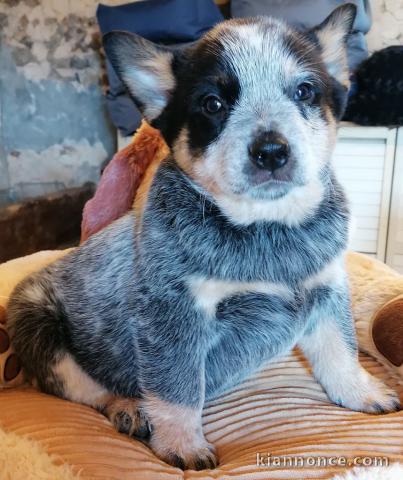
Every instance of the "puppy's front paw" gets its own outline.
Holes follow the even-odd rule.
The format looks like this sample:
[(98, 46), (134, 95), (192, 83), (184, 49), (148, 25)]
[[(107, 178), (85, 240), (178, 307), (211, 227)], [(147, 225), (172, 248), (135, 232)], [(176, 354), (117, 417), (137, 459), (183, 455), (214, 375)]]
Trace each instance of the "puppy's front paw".
[(366, 370), (362, 369), (352, 383), (342, 385), (340, 389), (332, 394), (331, 397), (335, 402), (347, 408), (357, 411), (379, 414), (398, 411), (401, 408), (398, 394), (392, 389), (388, 387), (381, 381), (369, 374)]
[(370, 413), (386, 413), (398, 411), (401, 409), (400, 399), (397, 393), (382, 382), (374, 377), (371, 376), (371, 381), (368, 388), (369, 392), (365, 399), (362, 411)]
[(217, 465), (217, 458), (215, 452), (214, 446), (210, 444), (202, 437), (197, 437), (193, 439), (185, 438), (182, 439), (178, 438), (173, 442), (169, 442), (156, 438), (151, 437), (150, 446), (156, 455), (167, 463), (183, 470), (191, 469), (196, 470), (214, 469)]

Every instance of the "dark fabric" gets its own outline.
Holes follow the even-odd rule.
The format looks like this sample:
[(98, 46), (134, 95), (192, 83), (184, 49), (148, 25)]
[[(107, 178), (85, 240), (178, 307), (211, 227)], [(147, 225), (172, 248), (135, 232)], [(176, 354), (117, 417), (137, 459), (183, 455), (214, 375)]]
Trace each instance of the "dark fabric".
[(113, 95), (108, 92), (106, 96), (106, 102), (112, 122), (120, 131), (123, 136), (128, 136), (133, 134), (137, 130), (141, 123), (142, 115), (131, 98), (126, 92), (118, 95)]
[(126, 89), (116, 74), (108, 59), (106, 59), (106, 64), (109, 87), (106, 96), (106, 103), (111, 120), (115, 127), (118, 128), (123, 136), (128, 136), (134, 133), (140, 125), (142, 116), (135, 103), (129, 95)]
[(369, 31), (371, 24), (371, 13), (369, 0), (261, 0), (232, 0), (231, 5), (231, 13), (233, 17), (243, 17), (261, 15), (266, 15), (284, 19), (291, 24), (297, 27), (307, 29), (313, 28), (322, 22), (334, 9), (343, 4), (348, 3), (354, 3), (357, 7), (357, 17), (354, 24), (354, 31), (349, 40), (349, 64), (352, 71), (356, 69), (360, 63), (368, 57), (367, 47), (364, 35)]
[(138, 34), (149, 40), (159, 43), (170, 44), (174, 43), (189, 42), (196, 40), (217, 23), (223, 20), (223, 16), (213, 0), (147, 0), (113, 7), (100, 4), (97, 9), (97, 18), (102, 34), (115, 30), (123, 30)]
[[(196, 40), (216, 24), (224, 19), (220, 11), (213, 0), (147, 0), (113, 7), (99, 4), (97, 10), (97, 18), (101, 32), (105, 34), (113, 30), (124, 30), (136, 33), (154, 42), (168, 45), (172, 48), (180, 48), (189, 43)], [(141, 115), (135, 104), (128, 95), (126, 90), (107, 59), (106, 64), (109, 83), (109, 89), (106, 97), (108, 109), (113, 123), (121, 132), (125, 136), (131, 135), (139, 126), (141, 119)]]
[(356, 74), (354, 92), (350, 99), (344, 119), (361, 125), (372, 126), (403, 126), (403, 46), (392, 46), (374, 53), (371, 57), (361, 64)]

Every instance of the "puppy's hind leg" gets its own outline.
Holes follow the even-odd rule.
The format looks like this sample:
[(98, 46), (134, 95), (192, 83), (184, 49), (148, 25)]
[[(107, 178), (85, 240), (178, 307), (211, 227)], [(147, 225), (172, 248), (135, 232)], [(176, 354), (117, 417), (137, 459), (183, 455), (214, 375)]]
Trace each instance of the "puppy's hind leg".
[(22, 362), (27, 378), (32, 381), (44, 392), (98, 409), (109, 418), (117, 430), (136, 436), (145, 437), (149, 432), (148, 423), (139, 408), (139, 398), (123, 399), (115, 396), (84, 371), (67, 348), (69, 341), (66, 316), (63, 305), (58, 296), (53, 285), (51, 274), (48, 270), (44, 270), (39, 273), (27, 278), (17, 286), (10, 299), (8, 306), (8, 326), (13, 345)]
[(52, 372), (63, 391), (63, 398), (79, 403), (90, 406), (98, 410), (107, 417), (119, 432), (144, 440), (150, 437), (151, 427), (141, 407), (139, 398), (125, 398), (114, 395), (88, 375), (77, 363), (71, 355), (66, 353), (60, 358), (52, 368)]

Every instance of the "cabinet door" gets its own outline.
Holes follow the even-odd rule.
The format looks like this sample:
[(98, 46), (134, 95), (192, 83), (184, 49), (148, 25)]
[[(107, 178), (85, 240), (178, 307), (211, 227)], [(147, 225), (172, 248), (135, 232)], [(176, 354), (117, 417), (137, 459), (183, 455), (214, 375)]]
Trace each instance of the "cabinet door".
[(333, 159), (337, 177), (345, 188), (350, 202), (353, 219), (353, 225), (350, 249), (365, 253), (384, 261), (386, 257), (386, 245), (391, 192), (396, 134), (396, 129), (390, 129), (382, 127), (365, 127), (349, 126), (339, 128), (337, 143)]
[(390, 215), (387, 251), (387, 263), (393, 268), (403, 274), (403, 128), (399, 128), (398, 133), (396, 150), (394, 176), (393, 176), (392, 199)]

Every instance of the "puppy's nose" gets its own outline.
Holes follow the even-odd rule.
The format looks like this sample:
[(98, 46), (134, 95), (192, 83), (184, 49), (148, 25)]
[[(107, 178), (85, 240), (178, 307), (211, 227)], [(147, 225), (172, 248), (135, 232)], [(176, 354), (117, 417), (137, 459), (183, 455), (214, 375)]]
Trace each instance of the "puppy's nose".
[(270, 131), (260, 135), (249, 147), (249, 154), (252, 161), (258, 168), (273, 171), (281, 168), (288, 162), (289, 156), (289, 145), (285, 138), (278, 133)]

